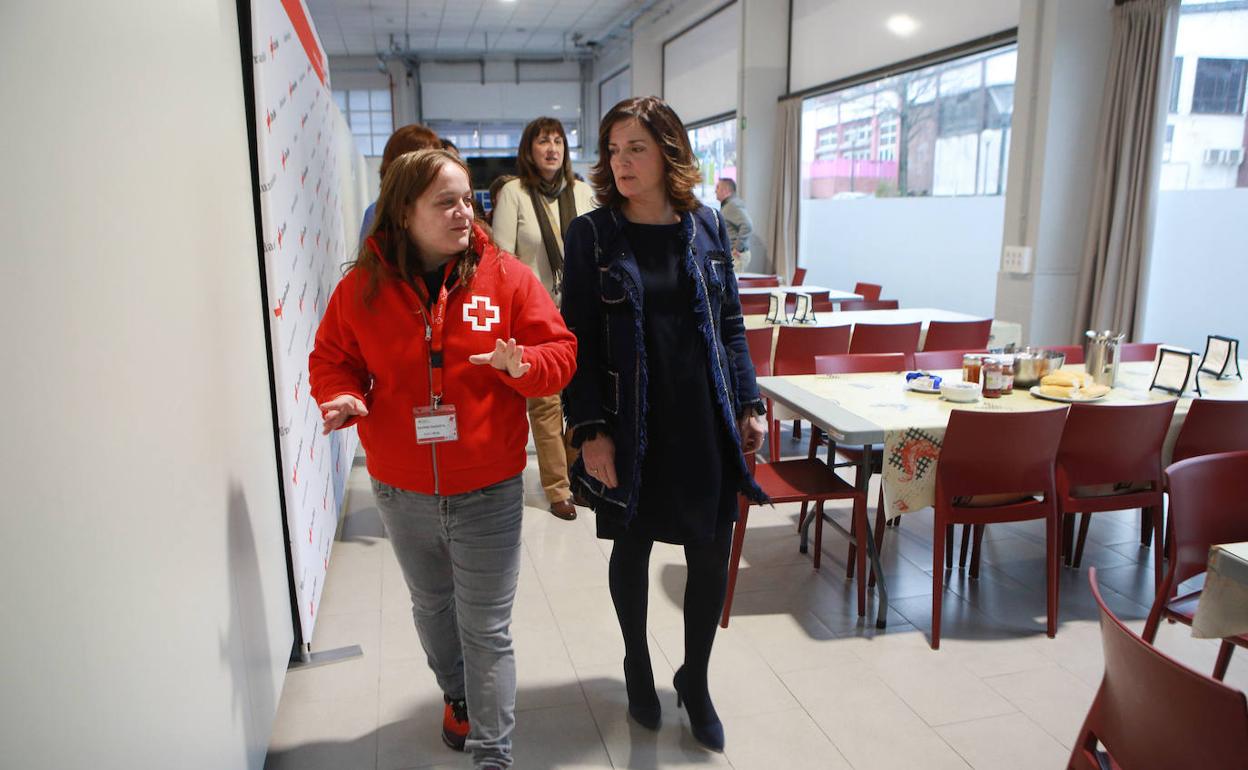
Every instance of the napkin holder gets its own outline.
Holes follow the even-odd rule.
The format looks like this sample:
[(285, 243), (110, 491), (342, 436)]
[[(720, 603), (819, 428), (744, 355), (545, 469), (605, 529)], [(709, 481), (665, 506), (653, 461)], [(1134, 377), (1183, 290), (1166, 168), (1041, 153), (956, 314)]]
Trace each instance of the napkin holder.
[(801, 292), (796, 293), (795, 308), (791, 320), (796, 323), (810, 324), (816, 322), (812, 299), (809, 293)]
[(1182, 397), (1194, 378), (1193, 360), (1196, 354), (1186, 349), (1162, 345), (1157, 348), (1154, 371), (1149, 390), (1158, 390)]
[(1198, 395), (1200, 392), (1199, 375), (1203, 373), (1213, 375), (1216, 380), (1226, 379), (1233, 375), (1242, 380), (1243, 378), (1239, 368), (1238, 339), (1217, 335), (1208, 335), (1206, 347), (1195, 375), (1195, 384)]
[(769, 305), (766, 320), (769, 323), (774, 324), (783, 323), (785, 319), (784, 306), (784, 296), (776, 291), (769, 294)]

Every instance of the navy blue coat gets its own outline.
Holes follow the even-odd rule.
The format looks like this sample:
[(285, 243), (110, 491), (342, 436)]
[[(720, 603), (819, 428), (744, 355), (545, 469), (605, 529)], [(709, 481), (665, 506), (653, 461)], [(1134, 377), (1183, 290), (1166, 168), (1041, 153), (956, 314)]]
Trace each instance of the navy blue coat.
[[(643, 458), (646, 452), (647, 378), (643, 323), (645, 300), (639, 268), (624, 233), (625, 218), (617, 209), (601, 208), (574, 219), (566, 232), (562, 312), (567, 326), (578, 338), (577, 371), (562, 397), (569, 430), (597, 425), (614, 440), (618, 487), (610, 490), (587, 473), (582, 458), (573, 463), (571, 481), (573, 490), (588, 500), (596, 512), (627, 523), (636, 513)], [(763, 409), (748, 348), (726, 228), (717, 211), (704, 206), (696, 212), (681, 214), (681, 236), (686, 245), (684, 267), (695, 287), (694, 313), (705, 338), (708, 370), (712, 373), (718, 415), (734, 443), (742, 492), (758, 503), (767, 499), (746, 468), (736, 421), (744, 411)], [(708, 444), (717, 438), (706, 436)]]

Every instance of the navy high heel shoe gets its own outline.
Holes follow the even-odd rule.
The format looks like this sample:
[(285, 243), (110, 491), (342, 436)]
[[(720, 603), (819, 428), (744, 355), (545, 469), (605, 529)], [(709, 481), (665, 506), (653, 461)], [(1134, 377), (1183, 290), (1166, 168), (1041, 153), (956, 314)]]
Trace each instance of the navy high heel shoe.
[(696, 740), (705, 747), (716, 752), (722, 752), (725, 744), (723, 726), (706, 692), (697, 700), (689, 698), (683, 665), (675, 674), (673, 685), (677, 694), (677, 707), (681, 708), (683, 703), (688, 702), (691, 732)]
[(661, 718), (661, 705), (654, 687), (652, 670), (644, 673), (631, 670), (627, 656), (624, 661), (624, 667), (628, 700), (628, 711), (631, 717), (642, 726), (654, 732), (659, 729)]

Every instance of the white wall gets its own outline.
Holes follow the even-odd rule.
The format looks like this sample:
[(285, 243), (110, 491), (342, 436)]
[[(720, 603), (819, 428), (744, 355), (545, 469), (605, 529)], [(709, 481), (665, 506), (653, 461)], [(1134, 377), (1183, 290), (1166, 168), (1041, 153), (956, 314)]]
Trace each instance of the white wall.
[(0, 308), (9, 407), (0, 452), (5, 556), (0, 561), (3, 691), (0, 701), (0, 763), (13, 768), (261, 768), (292, 639), (265, 352), (235, 3), (231, 0), (133, 0), (127, 3), (7, 0), (0, 14), (0, 133), (0, 243), (4, 250)]
[(737, 110), (742, 12), (742, 2), (735, 1), (663, 45), (663, 97), (687, 125)]
[(799, 264), (809, 270), (804, 283), (849, 291), (858, 280), (882, 285), (882, 298), (899, 300), (902, 307), (933, 307), (992, 317), (995, 291), (995, 272), (1001, 245), (1000, 224), (1005, 201), (999, 196), (990, 197), (821, 199), (801, 200), (800, 217), (802, 236), (799, 246)]
[[(789, 88), (796, 91), (859, 74), (1009, 29), (1017, 25), (1020, 12), (1020, 0), (794, 0), (792, 24), (792, 61)], [(918, 25), (910, 36), (903, 37), (890, 32), (884, 24), (893, 15), (910, 16)]]
[(658, 96), (662, 94), (663, 82), (662, 64), (663, 43), (724, 4), (724, 0), (667, 0), (638, 18), (632, 27), (632, 92), (634, 96)]
[(1248, 352), (1248, 316), (1244, 304), (1244, 291), (1248, 281), (1248, 189), (1239, 189), (1161, 192), (1159, 196), (1141, 341), (1171, 343), (1203, 352), (1207, 334), (1218, 334), (1241, 339), (1241, 357)]

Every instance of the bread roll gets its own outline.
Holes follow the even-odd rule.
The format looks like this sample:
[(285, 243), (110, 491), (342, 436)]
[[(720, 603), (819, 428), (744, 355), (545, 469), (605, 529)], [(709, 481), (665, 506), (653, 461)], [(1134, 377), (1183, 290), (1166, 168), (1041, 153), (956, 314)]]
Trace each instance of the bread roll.
[(1046, 375), (1041, 380), (1041, 385), (1048, 385), (1079, 388), (1084, 382), (1084, 375), (1080, 373), (1061, 370), (1059, 370)]
[(1068, 385), (1043, 383), (1039, 387), (1040, 393), (1047, 396), (1062, 398), (1075, 398), (1079, 390), (1078, 385)]
[(1089, 383), (1083, 387), (1079, 393), (1079, 397), (1084, 398), (1095, 398), (1107, 394), (1111, 388), (1103, 384)]

